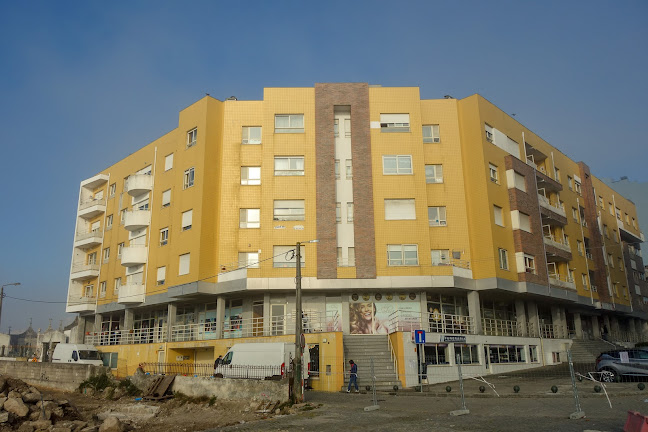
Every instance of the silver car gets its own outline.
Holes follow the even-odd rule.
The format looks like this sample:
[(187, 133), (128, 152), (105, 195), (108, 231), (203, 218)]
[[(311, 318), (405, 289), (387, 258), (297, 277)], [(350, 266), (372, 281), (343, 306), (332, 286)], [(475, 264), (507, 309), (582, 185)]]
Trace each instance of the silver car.
[(622, 378), (637, 377), (648, 377), (648, 351), (641, 349), (620, 349), (622, 350), (607, 351), (600, 354), (596, 360), (596, 371), (601, 373), (601, 381), (608, 382), (619, 382)]

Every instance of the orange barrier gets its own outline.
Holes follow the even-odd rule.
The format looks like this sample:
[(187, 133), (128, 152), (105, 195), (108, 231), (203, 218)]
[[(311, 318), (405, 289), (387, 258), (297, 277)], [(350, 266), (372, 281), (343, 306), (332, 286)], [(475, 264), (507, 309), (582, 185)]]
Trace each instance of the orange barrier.
[(628, 415), (623, 431), (626, 432), (648, 432), (648, 418), (638, 412), (628, 411)]

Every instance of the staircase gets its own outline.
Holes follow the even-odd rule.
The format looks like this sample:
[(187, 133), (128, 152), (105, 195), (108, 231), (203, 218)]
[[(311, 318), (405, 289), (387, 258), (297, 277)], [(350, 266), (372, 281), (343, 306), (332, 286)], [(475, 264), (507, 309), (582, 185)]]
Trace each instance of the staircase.
[(402, 385), (398, 378), (391, 356), (387, 335), (345, 335), (343, 339), (344, 353), (345, 363), (344, 367), (345, 373), (345, 384), (341, 390), (346, 391), (349, 381), (348, 372), (350, 368), (349, 360), (353, 360), (357, 364), (358, 370), (358, 384), (360, 389), (364, 390), (366, 386), (372, 384), (371, 369), (371, 359), (373, 359), (374, 371), (376, 378), (375, 386), (377, 390), (392, 390), (395, 384), (402, 389)]
[(594, 363), (597, 356), (603, 352), (613, 350), (618, 348), (615, 344), (598, 339), (592, 340), (574, 339), (571, 347), (572, 359), (573, 363)]

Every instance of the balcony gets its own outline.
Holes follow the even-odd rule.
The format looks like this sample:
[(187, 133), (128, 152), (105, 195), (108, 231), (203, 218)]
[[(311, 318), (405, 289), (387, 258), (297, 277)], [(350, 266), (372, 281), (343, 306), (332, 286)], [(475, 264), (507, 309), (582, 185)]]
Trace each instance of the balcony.
[(549, 281), (551, 285), (562, 288), (575, 290), (576, 288), (574, 281), (570, 278), (556, 273), (549, 273)]
[(546, 197), (544, 195), (538, 194), (538, 198), (540, 206), (544, 209), (554, 213), (566, 219), (566, 214), (564, 208), (559, 204), (554, 204)]
[(145, 286), (140, 283), (130, 283), (121, 286), (119, 290), (118, 299), (118, 304), (138, 304), (144, 302), (145, 298)]
[(75, 238), (74, 247), (81, 248), (89, 248), (100, 245), (102, 242), (103, 236), (103, 232), (100, 230), (94, 230), (94, 231), (83, 233), (76, 233)]
[(135, 210), (126, 212), (124, 225), (125, 229), (131, 231), (135, 231), (149, 226), (151, 221), (151, 215), (149, 210)]
[(106, 212), (106, 201), (104, 198), (98, 199), (92, 199), (81, 201), (79, 205), (78, 216), (79, 216), (85, 219), (89, 219)]
[(122, 266), (128, 267), (147, 263), (147, 248), (144, 246), (130, 246), (122, 248), (121, 262)]
[(96, 308), (96, 299), (93, 297), (87, 297), (69, 296), (67, 300), (66, 311), (68, 313), (94, 312), (95, 312)]
[(71, 279), (80, 281), (92, 279), (99, 277), (100, 268), (100, 264), (79, 264), (73, 266), (71, 270)]
[(544, 239), (545, 249), (547, 257), (547, 261), (551, 262), (558, 261), (572, 261), (572, 255), (570, 246), (560, 241), (554, 239), (553, 236), (549, 236), (545, 235), (543, 239)]
[(151, 175), (143, 174), (130, 175), (127, 180), (125, 185), (125, 189), (128, 194), (132, 196), (138, 196), (151, 191), (153, 186), (153, 179)]

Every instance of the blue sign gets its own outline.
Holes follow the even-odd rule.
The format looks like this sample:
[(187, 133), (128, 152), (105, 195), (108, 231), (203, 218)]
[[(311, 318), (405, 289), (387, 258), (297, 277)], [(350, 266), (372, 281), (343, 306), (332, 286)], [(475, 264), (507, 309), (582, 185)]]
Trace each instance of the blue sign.
[(426, 334), (424, 330), (416, 330), (414, 331), (415, 339), (415, 343), (418, 344), (425, 344), (425, 334)]

